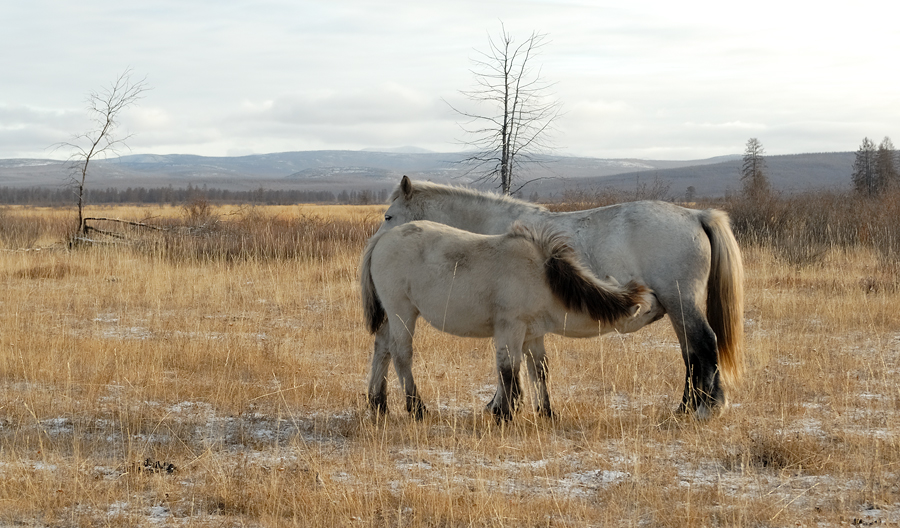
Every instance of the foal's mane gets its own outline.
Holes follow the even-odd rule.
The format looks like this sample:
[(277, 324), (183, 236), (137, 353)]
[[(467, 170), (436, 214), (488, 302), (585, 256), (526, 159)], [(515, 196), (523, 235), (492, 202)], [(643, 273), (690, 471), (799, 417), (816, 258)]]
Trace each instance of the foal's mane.
[(598, 279), (580, 260), (571, 244), (568, 236), (546, 224), (535, 226), (526, 226), (516, 221), (511, 227), (506, 236), (527, 239), (541, 251), (544, 257), (545, 279), (553, 294), (570, 310), (587, 314), (594, 320), (613, 325), (617, 320), (634, 315), (631, 308), (642, 304), (646, 294), (650, 292), (646, 287), (633, 281), (623, 286)]
[[(546, 211), (544, 206), (536, 204), (510, 196), (475, 190), (466, 187), (446, 185), (423, 181), (411, 181), (412, 187), (412, 193), (415, 198), (428, 199), (443, 197), (456, 197), (484, 204), (503, 204), (535, 210)], [(399, 184), (388, 199), (392, 202), (403, 193)]]

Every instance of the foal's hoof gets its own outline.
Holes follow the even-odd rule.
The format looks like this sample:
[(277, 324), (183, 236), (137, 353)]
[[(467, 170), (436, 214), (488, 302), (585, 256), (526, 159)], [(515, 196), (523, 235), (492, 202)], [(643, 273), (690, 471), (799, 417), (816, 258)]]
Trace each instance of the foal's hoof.
[(494, 406), (490, 404), (486, 406), (486, 410), (490, 412), (493, 416), (498, 425), (501, 425), (508, 422), (512, 421), (513, 417), (512, 411), (508, 409), (504, 409), (498, 406)]
[(412, 399), (407, 402), (407, 411), (414, 419), (418, 421), (422, 421), (427, 413), (427, 409), (423, 402), (417, 398), (416, 399)]
[(368, 396), (368, 406), (371, 411), (373, 415), (378, 417), (386, 415), (388, 412), (387, 402), (386, 397), (382, 395), (383, 396)]

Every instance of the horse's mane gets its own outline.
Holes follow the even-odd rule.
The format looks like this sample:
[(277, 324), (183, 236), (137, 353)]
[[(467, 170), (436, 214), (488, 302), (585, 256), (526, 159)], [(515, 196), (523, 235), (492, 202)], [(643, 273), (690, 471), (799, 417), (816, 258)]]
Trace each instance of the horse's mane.
[[(510, 196), (480, 191), (465, 187), (440, 184), (424, 181), (411, 181), (412, 193), (416, 198), (431, 199), (439, 197), (460, 197), (482, 203), (505, 204), (545, 211), (545, 207)], [(388, 199), (392, 202), (402, 195), (401, 185), (398, 185)]]

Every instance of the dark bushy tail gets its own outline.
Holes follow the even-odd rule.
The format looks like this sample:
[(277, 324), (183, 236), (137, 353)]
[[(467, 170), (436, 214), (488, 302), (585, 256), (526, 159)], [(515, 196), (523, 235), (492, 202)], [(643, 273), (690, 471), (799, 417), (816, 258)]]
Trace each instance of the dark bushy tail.
[(516, 224), (513, 233), (530, 238), (545, 254), (545, 277), (553, 293), (568, 310), (588, 314), (592, 319), (611, 325), (621, 319), (635, 316), (640, 308), (649, 308), (651, 291), (647, 288), (633, 281), (623, 286), (602, 281), (595, 277), (590, 270), (580, 263), (573, 248), (569, 245), (568, 240), (562, 233), (550, 230), (546, 226), (535, 230)]
[(369, 332), (373, 334), (378, 331), (387, 319), (386, 313), (378, 297), (372, 277), (371, 270), (371, 266), (372, 254), (375, 247), (382, 234), (376, 233), (369, 240), (362, 256), (360, 268), (360, 275), (361, 297), (366, 325)]
[(707, 319), (717, 338), (718, 354), (718, 365), (722, 381), (728, 386), (734, 387), (741, 379), (744, 367), (743, 348), (744, 335), (743, 320), (743, 269), (741, 252), (731, 229), (728, 215), (722, 211), (712, 209), (701, 212), (700, 221), (709, 239), (711, 246), (711, 268), (708, 281), (707, 306)]

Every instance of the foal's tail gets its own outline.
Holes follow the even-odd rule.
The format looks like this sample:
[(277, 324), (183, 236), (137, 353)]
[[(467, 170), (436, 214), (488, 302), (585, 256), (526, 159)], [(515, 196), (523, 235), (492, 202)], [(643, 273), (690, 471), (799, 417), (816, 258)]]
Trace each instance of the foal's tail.
[(376, 233), (369, 240), (363, 254), (360, 267), (360, 274), (361, 296), (366, 326), (370, 333), (374, 334), (378, 331), (387, 319), (386, 313), (376, 292), (371, 272), (371, 261), (374, 248), (383, 233)]
[(602, 281), (595, 277), (590, 270), (579, 261), (566, 236), (545, 226), (535, 230), (516, 224), (513, 228), (512, 234), (529, 238), (543, 252), (545, 259), (544, 269), (547, 282), (552, 292), (563, 304), (569, 310), (588, 314), (594, 320), (611, 325), (621, 319), (635, 316), (643, 309), (649, 309), (652, 302), (650, 289), (633, 281), (623, 286)]
[(718, 352), (718, 365), (722, 381), (728, 386), (736, 385), (742, 376), (744, 367), (743, 350), (744, 331), (743, 326), (743, 269), (741, 252), (731, 229), (728, 215), (722, 211), (711, 209), (700, 212), (700, 222), (709, 239), (711, 246), (711, 266), (707, 289), (707, 319), (717, 338)]

